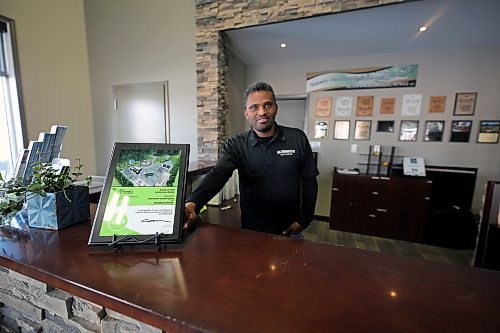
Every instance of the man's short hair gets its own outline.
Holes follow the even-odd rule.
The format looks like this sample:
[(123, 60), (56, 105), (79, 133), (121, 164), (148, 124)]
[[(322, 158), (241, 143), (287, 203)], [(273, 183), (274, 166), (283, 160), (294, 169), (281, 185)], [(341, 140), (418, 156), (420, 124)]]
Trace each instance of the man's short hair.
[(273, 102), (276, 103), (276, 99), (274, 91), (270, 84), (263, 82), (258, 82), (252, 84), (244, 91), (243, 96), (244, 107), (246, 108), (246, 102), (249, 94), (260, 91), (266, 91), (271, 93), (272, 95)]

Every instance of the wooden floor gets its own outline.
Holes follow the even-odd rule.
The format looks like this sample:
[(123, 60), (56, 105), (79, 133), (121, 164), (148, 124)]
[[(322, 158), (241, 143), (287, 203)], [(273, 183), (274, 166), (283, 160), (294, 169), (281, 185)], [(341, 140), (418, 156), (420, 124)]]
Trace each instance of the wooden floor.
[[(320, 221), (314, 221), (304, 232), (305, 239), (315, 241), (337, 245), (363, 249), (397, 255), (415, 257), (430, 261), (463, 265), (470, 265), (473, 253), (473, 249), (455, 249), (445, 248), (423, 244), (351, 233), (333, 230), (330, 230), (328, 222)], [(237, 201), (228, 200), (219, 206), (209, 206), (207, 210), (203, 215), (203, 220), (207, 222), (238, 228), (240, 227), (240, 213)]]

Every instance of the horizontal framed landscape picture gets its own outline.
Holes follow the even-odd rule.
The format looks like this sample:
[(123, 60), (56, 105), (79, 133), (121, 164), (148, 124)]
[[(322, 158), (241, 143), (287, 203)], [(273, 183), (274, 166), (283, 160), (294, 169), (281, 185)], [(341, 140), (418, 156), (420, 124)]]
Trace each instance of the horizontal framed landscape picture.
[(189, 151), (189, 145), (150, 143), (115, 143), (103, 190), (89, 240), (89, 245), (131, 244), (156, 243), (180, 243), (182, 239), (183, 218), (184, 210), (184, 192), (186, 180)]
[(480, 121), (480, 123), (477, 142), (480, 143), (498, 143), (499, 141), (500, 127), (500, 120), (490, 121), (486, 120), (484, 121)]

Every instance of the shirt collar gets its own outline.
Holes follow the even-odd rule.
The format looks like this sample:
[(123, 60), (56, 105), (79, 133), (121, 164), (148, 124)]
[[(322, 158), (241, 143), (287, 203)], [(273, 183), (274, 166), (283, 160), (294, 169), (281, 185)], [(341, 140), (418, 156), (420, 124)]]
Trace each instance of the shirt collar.
[[(270, 143), (274, 141), (286, 141), (286, 139), (283, 131), (281, 126), (279, 126), (275, 121), (275, 133), (273, 138)], [(249, 142), (250, 142), (252, 146), (256, 146), (260, 141), (258, 136), (253, 129), (250, 129), (248, 136)]]

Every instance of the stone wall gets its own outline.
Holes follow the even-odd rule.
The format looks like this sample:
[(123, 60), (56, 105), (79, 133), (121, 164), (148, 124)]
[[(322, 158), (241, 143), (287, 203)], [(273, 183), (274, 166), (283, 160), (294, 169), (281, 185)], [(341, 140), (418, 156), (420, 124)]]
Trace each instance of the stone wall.
[(120, 332), (150, 332), (161, 333), (161, 330), (101, 306), (54, 288), (44, 283), (0, 266), (0, 332), (43, 332), (67, 332), (71, 333), (84, 332), (101, 332), (105, 333)]
[(217, 160), (219, 149), (227, 136), (228, 91), (227, 87), (226, 74), (228, 70), (227, 41), (224, 30), (292, 20), (382, 5), (412, 0), (258, 0), (196, 0), (196, 21), (197, 31), (196, 35), (197, 67), (198, 157), (200, 163), (209, 163)]

